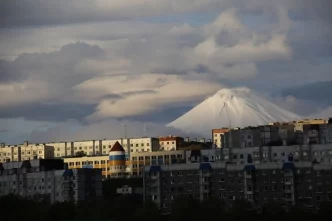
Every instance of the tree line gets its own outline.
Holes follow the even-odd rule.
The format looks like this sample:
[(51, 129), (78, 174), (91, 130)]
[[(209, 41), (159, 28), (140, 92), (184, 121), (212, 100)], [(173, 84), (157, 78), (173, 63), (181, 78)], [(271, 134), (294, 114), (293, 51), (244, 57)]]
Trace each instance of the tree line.
[(286, 211), (282, 206), (275, 203), (269, 203), (259, 210), (252, 208), (251, 204), (244, 201), (235, 201), (232, 207), (228, 208), (223, 202), (218, 199), (209, 199), (202, 202), (197, 200), (181, 199), (174, 200), (171, 214), (162, 214), (153, 202), (143, 203), (140, 199), (133, 197), (115, 196), (111, 198), (97, 201), (90, 201), (80, 202), (76, 204), (65, 202), (51, 205), (27, 199), (14, 195), (8, 195), (0, 198), (0, 212), (2, 221), (22, 220), (23, 219), (28, 220), (41, 221), (90, 220), (139, 221), (143, 220), (148, 221), (200, 221), (210, 219), (219, 219), (225, 221), (233, 221), (249, 219), (259, 221), (297, 221), (314, 221), (316, 220), (323, 221), (332, 219), (331, 203), (325, 203), (321, 204), (321, 208), (317, 210), (312, 210), (294, 207), (290, 208)]

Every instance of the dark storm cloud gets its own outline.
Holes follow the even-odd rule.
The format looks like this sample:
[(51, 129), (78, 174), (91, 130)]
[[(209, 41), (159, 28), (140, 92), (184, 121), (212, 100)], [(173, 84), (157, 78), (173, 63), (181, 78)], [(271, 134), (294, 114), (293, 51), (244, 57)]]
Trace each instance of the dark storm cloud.
[(82, 120), (86, 116), (93, 113), (95, 110), (95, 105), (81, 104), (60, 103), (60, 104), (37, 103), (33, 103), (25, 105), (21, 108), (4, 108), (0, 109), (0, 118), (14, 118), (23, 117), (28, 120), (45, 121), (60, 122), (65, 121), (69, 119), (73, 119)]
[(193, 71), (195, 71), (197, 73), (210, 73), (211, 71), (208, 66), (200, 64), (196, 66)]
[(54, 83), (60, 81), (64, 87), (69, 87), (72, 85), (90, 78), (90, 77), (96, 73), (91, 73), (87, 70), (76, 70), (75, 67), (81, 62), (85, 59), (90, 59), (88, 58), (96, 59), (101, 57), (104, 55), (104, 51), (97, 46), (88, 45), (88, 44), (80, 42), (64, 45), (59, 51), (55, 51), (50, 53), (45, 53), (23, 54), (18, 56), (12, 63), (12, 67), (13, 69), (21, 72), (21, 75), (27, 75), (31, 76), (36, 77), (40, 80), (46, 79), (47, 80)]
[(96, 21), (106, 19), (106, 16), (96, 13), (95, 6), (93, 1), (85, 0), (80, 0), (81, 7), (74, 2), (76, 1), (60, 0), (55, 1), (47, 0), (27, 0), (23, 1), (17, 0), (2, 0), (0, 4), (0, 27), (29, 26), (55, 25), (60, 24), (78, 23), (82, 22), (91, 21)]
[(288, 96), (290, 95), (300, 99), (305, 99), (313, 101), (317, 101), (317, 100), (327, 105), (331, 105), (332, 107), (332, 96), (328, 96), (332, 94), (332, 81), (328, 81), (324, 82), (317, 82), (313, 83), (285, 89), (281, 92), (283, 96)]
[(10, 62), (2, 60), (0, 60), (0, 84), (3, 83), (8, 83), (21, 80), (23, 77), (19, 69), (17, 68)]
[[(32, 98), (40, 94), (47, 93), (52, 94), (47, 101), (43, 100), (35, 99), (27, 103), (18, 103), (13, 106), (0, 102), (0, 118), (13, 118), (22, 117), (33, 120), (62, 121), (68, 119), (82, 119), (89, 114), (93, 113), (95, 105), (81, 103), (81, 101), (68, 103), (66, 101), (67, 97), (73, 94), (73, 87), (84, 81), (89, 79), (93, 76), (98, 76), (98, 73), (92, 72), (88, 70), (81, 70), (76, 68), (78, 64), (86, 59), (95, 59), (104, 56), (104, 51), (98, 47), (79, 42), (63, 46), (60, 50), (49, 53), (45, 53), (23, 54), (19, 56), (12, 62), (4, 61), (0, 62), (0, 85), (7, 86), (18, 84), (24, 86), (17, 86), (17, 88), (6, 95), (2, 94), (0, 97), (5, 96), (16, 96), (12, 99), (16, 99), (21, 96), (27, 96), (27, 98)], [(28, 94), (31, 90), (31, 94), (19, 95), (21, 94), (12, 95), (11, 93), (19, 88), (24, 87), (25, 83), (22, 79), (36, 79), (48, 85), (47, 91), (35, 91), (34, 87), (26, 89)]]
[(151, 72), (154, 73), (159, 73), (173, 75), (185, 75), (187, 74), (187, 70), (181, 70), (174, 68), (170, 68), (170, 67), (168, 68), (159, 68), (151, 69)]
[(3, 128), (1, 129), (0, 127), (0, 133), (4, 133), (8, 132), (8, 130)]
[(153, 90), (141, 90), (139, 91), (133, 91), (121, 93), (121, 95), (126, 96), (132, 95), (145, 94), (153, 94), (157, 92)]
[(332, 18), (330, 11), (332, 4), (330, 0), (282, 0), (278, 1), (268, 0), (210, 0), (206, 1), (199, 7), (192, 6), (191, 1), (184, 1), (188, 4), (178, 4), (182, 7), (172, 7), (176, 1), (164, 1), (160, 0), (153, 4), (145, 4), (137, 1), (133, 3), (125, 0), (121, 3), (107, 3), (107, 1), (83, 0), (76, 1), (70, 0), (27, 0), (23, 1), (19, 0), (2, 0), (0, 3), (0, 27), (37, 26), (66, 24), (103, 21), (140, 18), (158, 16), (169, 15), (173, 13), (187, 12), (212, 11), (222, 11), (229, 8), (238, 8), (243, 12), (248, 12), (254, 14), (273, 14), (275, 5), (283, 5), (289, 8), (292, 19), (297, 20), (309, 20), (316, 19), (328, 22), (331, 22)]

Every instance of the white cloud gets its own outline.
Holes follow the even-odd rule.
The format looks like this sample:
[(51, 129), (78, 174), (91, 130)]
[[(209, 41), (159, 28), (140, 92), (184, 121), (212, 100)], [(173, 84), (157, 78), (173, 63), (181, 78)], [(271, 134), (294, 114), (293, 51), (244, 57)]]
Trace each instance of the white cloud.
[[(77, 94), (83, 94), (84, 97), (88, 97), (94, 95), (95, 93), (96, 97), (90, 97), (92, 101), (95, 100), (102, 99), (101, 100), (97, 108), (97, 112), (87, 118), (90, 120), (98, 120), (113, 117), (124, 117), (142, 115), (161, 110), (163, 108), (174, 106), (180, 106), (188, 103), (189, 102), (196, 102), (217, 91), (221, 86), (220, 84), (206, 81), (185, 79), (185, 78), (174, 75), (150, 74), (142, 74), (132, 78), (123, 76), (113, 77), (106, 77), (82, 83), (81, 85), (77, 86)], [(100, 99), (106, 94), (119, 94), (122, 98), (114, 98)], [(115, 85), (110, 87), (106, 85)]]
[(285, 34), (273, 33), (273, 31), (267, 34), (257, 33), (244, 26), (236, 15), (236, 10), (232, 8), (231, 10), (221, 13), (217, 19), (209, 25), (206, 25), (205, 30), (206, 39), (198, 44), (186, 54), (187, 61), (190, 66), (194, 66), (200, 64), (206, 65), (208, 67), (214, 72), (220, 73), (220, 76), (231, 78), (246, 77), (253, 77), (256, 73), (256, 62), (283, 59), (290, 59), (292, 54), (291, 48), (287, 45)]

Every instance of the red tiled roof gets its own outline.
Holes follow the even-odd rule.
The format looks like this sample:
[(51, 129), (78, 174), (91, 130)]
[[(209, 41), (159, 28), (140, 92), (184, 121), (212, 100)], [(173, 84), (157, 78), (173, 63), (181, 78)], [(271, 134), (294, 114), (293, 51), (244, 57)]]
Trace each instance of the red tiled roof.
[(118, 142), (116, 142), (111, 149), (110, 152), (119, 151), (124, 151), (124, 150), (120, 143)]

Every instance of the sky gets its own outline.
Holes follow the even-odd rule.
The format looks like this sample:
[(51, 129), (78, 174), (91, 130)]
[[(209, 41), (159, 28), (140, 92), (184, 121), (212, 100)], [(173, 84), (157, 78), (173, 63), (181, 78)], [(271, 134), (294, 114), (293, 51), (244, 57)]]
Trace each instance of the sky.
[[(0, 4), (0, 142), (21, 143), (25, 140), (40, 142), (82, 139), (118, 138), (125, 136), (123, 126), (127, 125), (126, 136), (153, 136), (175, 134), (194, 136), (164, 126), (222, 88), (241, 86), (248, 87), (263, 94), (272, 94), (287, 88), (309, 85), (316, 82), (332, 81), (332, 16), (329, 10), (332, 6), (332, 1), (328, 0), (153, 0), (29, 0), (25, 1), (3, 0)], [(332, 113), (332, 108), (294, 96), (276, 96), (272, 98), (278, 105), (300, 114), (314, 114), (318, 111), (326, 116)]]

